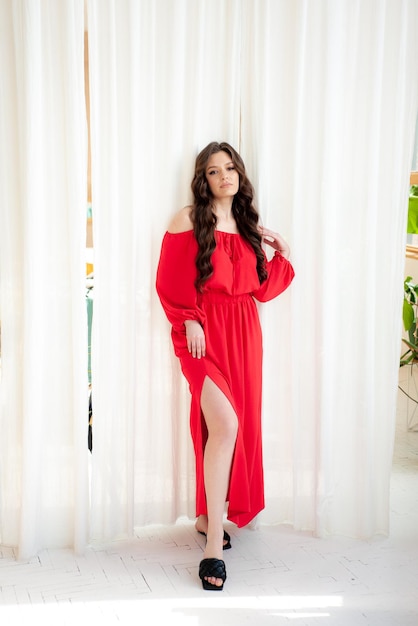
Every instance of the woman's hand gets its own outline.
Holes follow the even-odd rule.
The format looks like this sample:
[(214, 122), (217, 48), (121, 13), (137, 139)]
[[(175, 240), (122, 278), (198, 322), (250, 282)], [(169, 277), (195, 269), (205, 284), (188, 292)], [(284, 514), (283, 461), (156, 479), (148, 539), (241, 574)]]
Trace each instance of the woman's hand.
[(185, 322), (187, 346), (188, 350), (194, 358), (199, 358), (204, 357), (206, 353), (206, 349), (205, 336), (204, 331), (200, 323), (194, 320), (186, 320)]
[(262, 237), (264, 242), (269, 245), (275, 250), (279, 252), (282, 256), (288, 259), (290, 255), (290, 247), (282, 236), (278, 233), (272, 231), (264, 227), (259, 226), (259, 231)]

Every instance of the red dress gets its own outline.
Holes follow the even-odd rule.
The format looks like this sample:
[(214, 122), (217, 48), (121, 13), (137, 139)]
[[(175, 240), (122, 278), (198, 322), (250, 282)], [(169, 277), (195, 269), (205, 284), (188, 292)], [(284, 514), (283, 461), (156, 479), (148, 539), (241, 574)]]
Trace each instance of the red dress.
[[(168, 319), (172, 326), (172, 337), (175, 353), (180, 360), (182, 370), (189, 384), (191, 396), (190, 424), (196, 459), (196, 516), (207, 513), (203, 469), (203, 458), (207, 431), (200, 405), (200, 396), (205, 377), (209, 376), (223, 392), (233, 406), (238, 418), (238, 433), (232, 464), (228, 494), (228, 519), (241, 527), (249, 523), (264, 507), (264, 489), (262, 455), (261, 414), (262, 370), (262, 337), (257, 307), (254, 300), (267, 301), (277, 296), (289, 286), (295, 274), (290, 262), (276, 252), (273, 258), (266, 263), (269, 278), (260, 286), (256, 267), (256, 256), (251, 246), (240, 235), (215, 231), (216, 247), (212, 256), (213, 274), (205, 284), (203, 293), (199, 294), (193, 284), (197, 274), (195, 260), (198, 248), (193, 230), (175, 234), (166, 233), (163, 240), (156, 281), (157, 291)], [(194, 358), (188, 353), (184, 323), (186, 319), (199, 321), (204, 328), (206, 343), (206, 356), (200, 359)]]

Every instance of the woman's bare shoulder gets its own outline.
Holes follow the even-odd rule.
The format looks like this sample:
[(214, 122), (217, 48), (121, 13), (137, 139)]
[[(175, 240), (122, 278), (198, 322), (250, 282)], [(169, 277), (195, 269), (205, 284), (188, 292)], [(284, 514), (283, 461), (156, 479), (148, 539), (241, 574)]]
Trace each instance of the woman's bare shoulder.
[(186, 206), (176, 213), (172, 219), (167, 229), (169, 233), (174, 234), (183, 232), (193, 230), (193, 224), (191, 220), (191, 214), (192, 206)]

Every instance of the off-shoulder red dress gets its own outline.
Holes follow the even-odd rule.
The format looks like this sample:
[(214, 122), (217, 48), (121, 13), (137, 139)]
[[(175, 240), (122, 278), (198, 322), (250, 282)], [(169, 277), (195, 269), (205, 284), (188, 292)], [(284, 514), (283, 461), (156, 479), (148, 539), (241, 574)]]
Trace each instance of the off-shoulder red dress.
[[(286, 289), (293, 279), (294, 271), (289, 261), (276, 252), (272, 259), (266, 263), (269, 278), (260, 286), (256, 267), (256, 256), (251, 246), (238, 234), (215, 231), (216, 247), (212, 256), (213, 274), (204, 286), (204, 293), (198, 293), (194, 285), (197, 273), (195, 262), (198, 246), (192, 230), (176, 234), (166, 233), (163, 240), (157, 274), (156, 286), (161, 302), (172, 328), (172, 337), (175, 353), (180, 360), (182, 371), (188, 381), (191, 394), (190, 424), (196, 459), (196, 516), (207, 513), (204, 483), (203, 460), (207, 431), (200, 405), (200, 396), (205, 377), (209, 376), (223, 392), (235, 409), (239, 425), (229, 484), (227, 517), (239, 527), (246, 525), (264, 508), (264, 493), (261, 422), (262, 366), (262, 336), (257, 307), (254, 298), (263, 302), (274, 298)], [(198, 320), (204, 328), (206, 343), (206, 356), (200, 359), (194, 358), (188, 353), (184, 320)]]

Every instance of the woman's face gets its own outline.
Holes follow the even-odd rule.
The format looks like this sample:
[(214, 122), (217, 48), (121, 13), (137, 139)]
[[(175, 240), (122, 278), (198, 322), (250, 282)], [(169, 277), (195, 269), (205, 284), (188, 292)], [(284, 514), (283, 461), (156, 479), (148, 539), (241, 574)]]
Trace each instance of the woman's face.
[(208, 184), (212, 194), (215, 199), (222, 199), (228, 197), (232, 197), (238, 192), (239, 186), (239, 175), (229, 154), (223, 150), (212, 155), (209, 159), (206, 168), (205, 173)]

